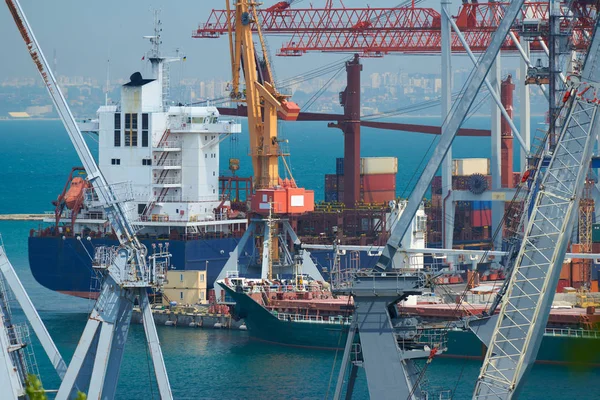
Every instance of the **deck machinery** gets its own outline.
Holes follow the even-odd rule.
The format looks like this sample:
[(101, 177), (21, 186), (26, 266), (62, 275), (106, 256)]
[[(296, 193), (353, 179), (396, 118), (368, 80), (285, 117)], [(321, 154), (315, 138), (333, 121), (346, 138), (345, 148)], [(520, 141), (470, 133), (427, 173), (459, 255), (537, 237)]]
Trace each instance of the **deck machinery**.
[[(55, 363), (62, 381), (56, 397), (61, 400), (74, 397), (79, 390), (83, 391), (91, 398), (114, 398), (132, 314), (134, 303), (138, 302), (141, 308), (147, 343), (151, 356), (161, 399), (172, 399), (172, 394), (150, 306), (148, 291), (160, 288), (165, 278), (169, 259), (168, 248), (161, 247), (149, 256), (148, 250), (137, 238), (124, 205), (130, 193), (128, 187), (109, 186), (91, 153), (35, 37), (18, 0), (7, 0), (6, 4), (27, 47), (28, 52), (37, 68), (80, 159), (87, 173), (88, 179), (102, 205), (114, 232), (120, 243), (117, 247), (97, 247), (92, 264), (102, 283), (99, 294), (72, 359), (65, 372), (61, 366), (65, 363)], [(56, 351), (55, 358), (60, 356)]]

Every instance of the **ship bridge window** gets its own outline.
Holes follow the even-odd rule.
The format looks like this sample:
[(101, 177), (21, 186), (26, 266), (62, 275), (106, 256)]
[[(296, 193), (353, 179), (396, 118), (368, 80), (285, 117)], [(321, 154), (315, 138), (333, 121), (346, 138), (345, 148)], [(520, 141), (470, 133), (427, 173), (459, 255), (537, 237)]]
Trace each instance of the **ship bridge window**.
[(149, 129), (149, 118), (148, 113), (143, 113), (142, 116), (142, 129), (146, 130)]
[(115, 113), (114, 116), (114, 146), (116, 147), (120, 147), (121, 145), (121, 114), (119, 113)]
[(426, 230), (427, 217), (425, 216), (417, 215), (416, 218), (416, 231), (419, 232), (425, 232)]
[(153, 165), (152, 164), (152, 160), (150, 159), (142, 159), (142, 165), (149, 166)]
[(138, 137), (138, 115), (134, 113), (125, 114), (125, 147), (137, 147)]
[(111, 160), (111, 164), (114, 165), (120, 165), (120, 159), (114, 158), (112, 159)]

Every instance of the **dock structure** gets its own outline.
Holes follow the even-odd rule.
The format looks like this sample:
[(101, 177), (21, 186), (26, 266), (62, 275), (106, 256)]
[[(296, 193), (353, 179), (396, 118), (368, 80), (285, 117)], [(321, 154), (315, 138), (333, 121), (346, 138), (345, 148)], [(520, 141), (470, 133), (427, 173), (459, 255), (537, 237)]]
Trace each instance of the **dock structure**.
[(0, 214), (0, 221), (43, 221), (46, 216), (45, 214)]

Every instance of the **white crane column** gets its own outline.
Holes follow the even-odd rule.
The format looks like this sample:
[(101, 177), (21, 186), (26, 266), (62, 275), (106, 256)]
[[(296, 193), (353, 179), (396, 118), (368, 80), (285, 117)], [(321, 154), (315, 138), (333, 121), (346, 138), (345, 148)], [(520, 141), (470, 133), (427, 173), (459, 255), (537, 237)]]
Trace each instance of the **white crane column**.
[[(522, 173), (527, 170), (527, 155), (530, 149), (531, 141), (530, 110), (530, 90), (529, 85), (524, 84), (527, 75), (528, 65), (525, 59), (521, 57), (519, 65), (519, 80), (520, 120), (520, 132), (527, 148), (521, 148), (519, 153), (520, 157), (520, 170)], [(520, 39), (520, 43), (523, 50), (528, 59), (530, 58), (530, 43), (522, 37)]]
[[(502, 189), (501, 172), (501, 112), (498, 106), (494, 103), (491, 104), (491, 149), (490, 172), (492, 179), (492, 190), (496, 191)], [(499, 52), (488, 74), (488, 79), (493, 89), (496, 93), (500, 93), (501, 73), (501, 52)], [(491, 206), (492, 208), (492, 219), (491, 234), (493, 234), (502, 223), (504, 212), (504, 202), (498, 201), (493, 201)], [(498, 234), (494, 240), (493, 246), (496, 250), (500, 250), (502, 246), (502, 235)]]
[[(454, 221), (454, 205), (452, 193), (452, 148), (450, 148), (447, 153), (442, 163), (441, 171), (442, 177), (442, 224), (443, 228), (442, 237), (442, 247), (450, 249), (453, 247)], [(441, 92), (441, 110), (442, 122), (447, 118), (452, 104), (452, 86), (451, 63), (451, 28), (448, 19), (444, 16), (450, 13), (442, 13), (441, 24)], [(441, 0), (441, 8), (448, 10), (450, 0)], [(453, 265), (453, 258), (448, 258), (449, 263)]]

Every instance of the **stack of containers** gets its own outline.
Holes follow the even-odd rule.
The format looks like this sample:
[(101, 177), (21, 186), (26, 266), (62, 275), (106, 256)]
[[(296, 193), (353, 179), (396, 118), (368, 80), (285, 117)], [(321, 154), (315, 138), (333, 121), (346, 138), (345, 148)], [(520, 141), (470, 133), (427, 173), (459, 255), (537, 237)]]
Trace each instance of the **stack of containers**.
[(473, 227), (479, 227), (490, 226), (492, 225), (491, 214), (491, 201), (472, 201), (472, 205), (471, 222)]
[[(370, 157), (366, 158), (361, 158), (360, 194), (360, 198), (363, 203), (381, 204), (386, 203), (396, 198), (396, 177), (398, 169), (398, 161), (396, 157)], [(344, 198), (344, 158), (336, 158), (336, 175), (330, 174), (325, 175), (325, 202), (343, 202)]]
[(325, 194), (324, 198), (325, 202), (337, 202), (339, 198), (338, 195), (338, 174), (325, 174)]
[(361, 159), (361, 198), (364, 203), (386, 203), (396, 198), (396, 175), (398, 171), (398, 159), (395, 157), (366, 157)]

